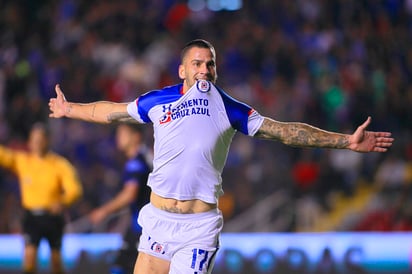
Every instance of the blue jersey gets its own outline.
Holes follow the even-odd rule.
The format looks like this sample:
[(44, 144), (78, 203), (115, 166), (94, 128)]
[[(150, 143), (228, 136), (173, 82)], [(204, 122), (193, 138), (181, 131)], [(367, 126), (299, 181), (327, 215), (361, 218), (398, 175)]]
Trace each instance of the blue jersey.
[(130, 208), (132, 215), (132, 226), (135, 231), (141, 231), (140, 227), (137, 223), (137, 219), (140, 209), (149, 202), (150, 198), (150, 189), (147, 185), (148, 176), (151, 170), (151, 167), (147, 161), (143, 150), (141, 150), (134, 158), (130, 159), (125, 163), (123, 172), (122, 176), (122, 180), (124, 184), (137, 184), (139, 188), (138, 189), (138, 194), (135, 201), (131, 203)]
[(261, 126), (264, 118), (249, 106), (234, 99), (221, 89), (210, 82), (201, 79), (184, 94), (182, 94), (182, 84), (180, 84), (149, 92), (139, 97), (128, 105), (128, 113), (140, 123), (152, 123), (154, 130), (154, 153), (153, 170), (149, 177), (148, 184), (155, 193), (163, 197), (181, 200), (199, 199), (208, 203), (217, 203), (218, 199), (223, 193), (221, 176), (231, 142), (235, 133), (239, 131), (247, 135), (253, 136)]

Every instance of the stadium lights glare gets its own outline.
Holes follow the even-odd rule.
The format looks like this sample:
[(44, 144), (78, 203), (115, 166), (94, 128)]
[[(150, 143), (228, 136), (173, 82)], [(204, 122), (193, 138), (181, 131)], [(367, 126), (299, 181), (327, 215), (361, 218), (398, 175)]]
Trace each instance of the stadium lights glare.
[(233, 11), (238, 10), (242, 8), (242, 0), (188, 0), (188, 7), (193, 11), (200, 11), (206, 8), (212, 11), (223, 11), (221, 10)]

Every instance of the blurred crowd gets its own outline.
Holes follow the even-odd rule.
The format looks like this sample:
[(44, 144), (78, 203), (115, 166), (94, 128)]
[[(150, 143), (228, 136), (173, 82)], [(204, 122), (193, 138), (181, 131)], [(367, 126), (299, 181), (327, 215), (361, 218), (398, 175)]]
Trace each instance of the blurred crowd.
[[(53, 150), (69, 158), (78, 169), (84, 188), (84, 197), (70, 211), (70, 219), (77, 220), (107, 200), (120, 188), (119, 179), (123, 158), (115, 149), (112, 126), (91, 124), (66, 119), (52, 120), (48, 118), (48, 99), (53, 96), (55, 83), (60, 84), (68, 100), (83, 102), (99, 100), (130, 101), (146, 91), (178, 82), (177, 71), (181, 47), (191, 39), (203, 38), (213, 43), (217, 52), (218, 85), (234, 97), (250, 104), (262, 114), (283, 121), (303, 121), (328, 130), (352, 133), (368, 116), (372, 116), (371, 130), (391, 131), (396, 139), (394, 146), (385, 154), (359, 154), (344, 150), (328, 150), (291, 148), (275, 142), (260, 141), (238, 134), (232, 145), (223, 176), (225, 194), (222, 198), (221, 207), (228, 221), (274, 191), (287, 189), (291, 199), (311, 199), (323, 212), (334, 210), (329, 194), (338, 192), (348, 196), (355, 195), (359, 183), (377, 184), (380, 190), (390, 184), (395, 193), (405, 193), (402, 204), (393, 209), (404, 222), (411, 222), (412, 216), (411, 191), (404, 191), (412, 181), (412, 23), (412, 0), (279, 0), (244, 1), (240, 10), (211, 11), (206, 5), (194, 10), (183, 0), (65, 0), (53, 1), (5, 0), (0, 3), (0, 142), (4, 145), (23, 149), (29, 128), (36, 121), (48, 121), (53, 131)], [(4, 171), (0, 171), (0, 233), (19, 233), (19, 191), (15, 177)], [(378, 229), (361, 220), (354, 229)], [(151, 128), (147, 125), (146, 140), (149, 147), (153, 144)], [(412, 230), (411, 226), (392, 226), (389, 230)]]

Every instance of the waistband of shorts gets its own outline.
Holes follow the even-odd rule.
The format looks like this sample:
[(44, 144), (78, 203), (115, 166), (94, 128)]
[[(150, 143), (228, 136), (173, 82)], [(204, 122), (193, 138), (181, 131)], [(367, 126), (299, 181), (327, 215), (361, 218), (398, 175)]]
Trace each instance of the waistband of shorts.
[(186, 214), (174, 213), (168, 212), (155, 207), (155, 206), (150, 203), (149, 203), (145, 206), (149, 209), (154, 213), (161, 218), (173, 221), (179, 220), (180, 221), (194, 220), (199, 220), (206, 219), (219, 215), (221, 215), (221, 211), (217, 208), (215, 208), (206, 212), (196, 213), (184, 213)]
[(39, 216), (44, 215), (49, 215), (50, 213), (48, 209), (38, 208), (34, 209), (25, 209), (26, 212), (29, 213), (33, 215)]

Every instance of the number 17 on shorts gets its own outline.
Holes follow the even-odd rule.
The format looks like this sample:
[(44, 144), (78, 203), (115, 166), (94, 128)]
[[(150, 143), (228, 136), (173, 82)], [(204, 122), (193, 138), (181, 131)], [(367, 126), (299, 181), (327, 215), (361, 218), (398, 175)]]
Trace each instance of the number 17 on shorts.
[(217, 250), (211, 251), (207, 251), (203, 249), (194, 248), (193, 250), (192, 248), (192, 256), (191, 267), (194, 271), (194, 274), (207, 273), (208, 273), (207, 269), (212, 269), (214, 261), (214, 256)]

